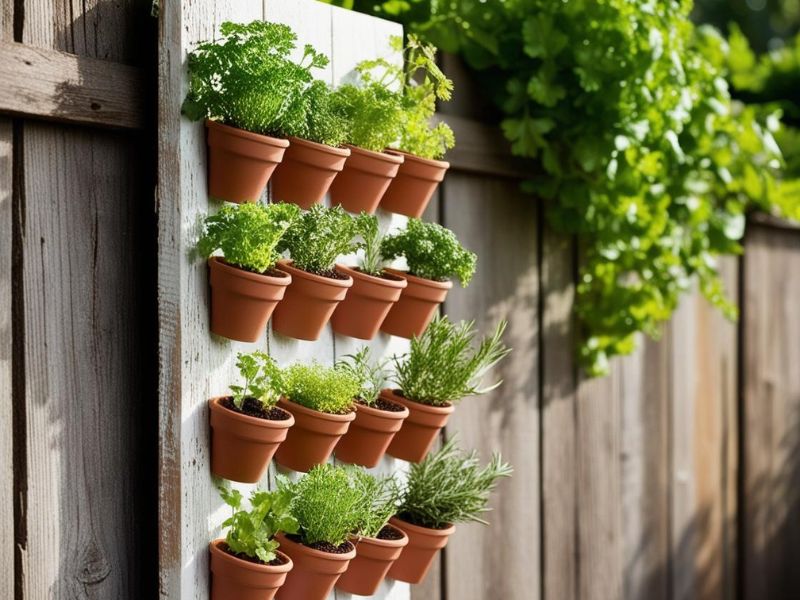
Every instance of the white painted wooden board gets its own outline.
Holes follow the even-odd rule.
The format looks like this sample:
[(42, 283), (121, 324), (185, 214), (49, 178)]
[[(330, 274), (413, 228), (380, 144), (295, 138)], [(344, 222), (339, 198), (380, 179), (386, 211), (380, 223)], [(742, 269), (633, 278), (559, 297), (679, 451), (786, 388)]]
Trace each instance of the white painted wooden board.
[[(219, 208), (208, 199), (206, 187), (206, 140), (203, 126), (179, 117), (179, 106), (187, 90), (186, 55), (200, 40), (213, 38), (223, 20), (243, 22), (261, 19), (289, 24), (299, 36), (299, 46), (309, 43), (332, 59), (329, 67), (315, 75), (333, 85), (349, 79), (357, 62), (378, 56), (390, 57), (389, 36), (402, 34), (401, 26), (309, 0), (212, 0), (162, 7), (161, 55), (173, 64), (162, 62), (160, 104), (161, 152), (173, 163), (161, 165), (159, 188), (159, 271), (161, 346), (160, 356), (161, 472), (160, 594), (162, 598), (206, 600), (209, 588), (207, 543), (220, 535), (220, 523), (230, 514), (216, 493), (209, 467), (208, 398), (226, 393), (236, 377), (235, 360), (237, 352), (266, 348), (282, 365), (314, 360), (330, 365), (339, 357), (360, 349), (362, 342), (334, 335), (329, 326), (317, 342), (297, 341), (270, 332), (255, 344), (233, 342), (209, 334), (209, 294), (206, 265), (194, 253), (202, 216)], [(369, 343), (377, 357), (406, 351), (407, 341), (381, 334)], [(374, 597), (384, 600), (406, 600), (409, 596), (409, 585), (387, 582)], [(404, 218), (381, 213), (381, 227), (386, 230), (403, 225)], [(376, 471), (404, 470), (401, 462), (386, 458)], [(267, 488), (274, 475), (274, 464), (260, 485)], [(337, 592), (330, 597), (342, 600), (351, 596)], [(254, 487), (241, 485), (242, 491)]]

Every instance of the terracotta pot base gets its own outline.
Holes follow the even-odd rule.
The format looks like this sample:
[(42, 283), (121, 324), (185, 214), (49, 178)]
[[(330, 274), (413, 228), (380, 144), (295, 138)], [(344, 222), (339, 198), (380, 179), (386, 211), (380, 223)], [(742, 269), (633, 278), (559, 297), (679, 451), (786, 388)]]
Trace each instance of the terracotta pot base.
[(417, 584), (423, 581), (439, 551), (446, 546), (449, 537), (455, 530), (455, 526), (451, 525), (445, 529), (438, 530), (421, 527), (407, 523), (396, 517), (392, 517), (389, 522), (407, 535), (409, 539), (408, 545), (404, 548), (399, 558), (395, 560), (388, 573), (389, 578), (413, 584)]
[(400, 156), (381, 152), (374, 152), (351, 146), (347, 146), (351, 151), (351, 155), (347, 160), (342, 171), (333, 182), (330, 188), (331, 206), (339, 204), (346, 210), (355, 213), (365, 212), (373, 214), (404, 159)]
[(387, 149), (388, 153), (404, 156), (404, 162), (400, 167), (396, 176), (389, 186), (380, 203), (382, 209), (411, 217), (421, 218), (431, 198), (450, 166), (448, 162), (422, 158), (408, 153)]
[[(347, 432), (338, 443), (335, 449), (335, 455), (338, 460), (371, 468), (377, 465), (385, 453), (395, 435), (401, 428), (409, 413), (408, 409), (404, 406), (402, 411), (393, 411), (370, 407), (362, 404), (357, 404), (355, 418)], [(385, 396), (386, 389), (381, 394), (382, 399), (389, 402), (393, 402), (392, 398)]]
[(357, 555), (354, 547), (350, 552), (339, 554), (322, 552), (308, 547), (289, 539), (284, 534), (280, 533), (275, 537), (279, 541), (281, 550), (292, 559), (294, 566), (277, 595), (278, 600), (325, 600), (342, 573), (346, 571), (350, 562)]
[(401, 294), (400, 298), (390, 309), (381, 326), (381, 330), (390, 334), (409, 339), (414, 336), (421, 336), (436, 314), (439, 306), (443, 302), (453, 285), (451, 281), (438, 282), (414, 276), (404, 272), (386, 268), (387, 272), (403, 277), (407, 280), (408, 284)]
[(288, 573), (292, 570), (293, 566), (292, 560), (284, 553), (279, 551), (278, 555), (286, 560), (283, 564), (274, 566), (252, 562), (235, 557), (226, 551), (225, 539), (217, 539), (210, 543), (211, 600), (272, 600), (275, 596), (278, 589), (283, 585)]
[(344, 148), (337, 148), (298, 138), (292, 137), (288, 139), (290, 144), (284, 155), (283, 160), (276, 170), (272, 179), (272, 202), (292, 202), (306, 210), (323, 199), (335, 177), (344, 167), (351, 150)]
[(407, 285), (407, 281), (400, 276), (392, 275), (383, 278), (366, 274), (357, 269), (337, 264), (337, 271), (350, 277), (353, 281), (353, 285), (344, 299), (338, 305), (331, 318), (331, 324), (334, 331), (339, 334), (369, 341), (374, 338), (388, 313)]
[(453, 405), (443, 407), (426, 405), (404, 398), (392, 390), (383, 390), (381, 394), (390, 400), (404, 406), (409, 409), (409, 414), (402, 427), (395, 435), (386, 452), (393, 457), (412, 462), (417, 463), (425, 458), (442, 429), (455, 409)]
[(401, 539), (360, 538), (356, 545), (356, 557), (351, 561), (347, 570), (339, 579), (336, 585), (337, 589), (353, 594), (365, 596), (372, 596), (378, 589), (392, 565), (408, 543), (408, 536), (398, 528), (393, 528), (404, 535)]

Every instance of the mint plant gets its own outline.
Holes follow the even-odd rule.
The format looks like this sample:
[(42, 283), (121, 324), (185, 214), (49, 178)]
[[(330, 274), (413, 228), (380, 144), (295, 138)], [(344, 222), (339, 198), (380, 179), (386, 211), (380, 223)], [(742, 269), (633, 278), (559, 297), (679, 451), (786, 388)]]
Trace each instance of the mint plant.
[(314, 547), (316, 545), (339, 547), (348, 541), (349, 536), (358, 529), (363, 522), (366, 509), (363, 489), (356, 483), (353, 475), (354, 467), (339, 467), (328, 464), (314, 466), (304, 477), (293, 483), (280, 475), (278, 479), (278, 491), (291, 497), (291, 510), (299, 525), (297, 532), (303, 544)]
[(216, 214), (205, 217), (202, 234), (198, 242), (198, 252), (207, 259), (216, 251), (221, 251), (227, 263), (255, 273), (264, 273), (273, 268), (280, 257), (277, 250), (280, 241), (301, 213), (298, 206), (290, 204), (278, 204), (264, 205), (252, 203), (245, 203), (236, 205), (226, 204)]
[(401, 256), (405, 257), (410, 273), (419, 277), (436, 281), (444, 281), (455, 275), (464, 288), (468, 285), (474, 273), (477, 259), (476, 255), (461, 246), (453, 232), (435, 223), (424, 222), (419, 219), (413, 218), (408, 221), (406, 229), (398, 233), (386, 236), (381, 243), (381, 253), (384, 260), (392, 260)]
[(250, 495), (250, 511), (242, 508), (243, 500), (242, 493), (223, 484), (219, 484), (218, 489), (222, 498), (233, 510), (232, 516), (223, 522), (223, 527), (227, 527), (226, 542), (229, 551), (235, 555), (240, 555), (259, 560), (263, 563), (268, 564), (277, 558), (276, 551), (280, 545), (274, 538), (279, 531), (294, 535), (298, 530), (298, 524), (291, 511), (292, 496), (285, 488), (270, 492), (255, 490)]
[(361, 520), (357, 528), (357, 533), (363, 537), (378, 538), (382, 530), (386, 525), (389, 519), (396, 513), (399, 506), (403, 490), (394, 477), (390, 475), (384, 476), (375, 476), (361, 469), (354, 469), (352, 475), (357, 486), (360, 489), (364, 504), (364, 508)]
[(354, 398), (359, 394), (361, 384), (351, 373), (344, 369), (333, 367), (325, 367), (317, 362), (313, 362), (308, 364), (296, 363), (284, 369), (282, 373), (283, 384), (283, 394), (291, 401), (310, 409), (329, 414), (345, 414), (352, 411)]
[(490, 495), (500, 478), (510, 477), (513, 471), (510, 465), (504, 462), (499, 454), (494, 454), (490, 462), (482, 468), (476, 450), (466, 454), (458, 448), (455, 439), (451, 438), (438, 450), (431, 453), (420, 463), (410, 465), (403, 498), (398, 511), (399, 518), (411, 524), (433, 529), (443, 529), (452, 524), (466, 522), (477, 522), (489, 524), (480, 516), (489, 510), (487, 506)]
[(412, 338), (408, 354), (394, 358), (396, 382), (405, 397), (420, 403), (436, 406), (446, 406), (456, 402), (467, 396), (485, 394), (501, 385), (501, 380), (483, 386), (482, 381), (489, 370), (510, 353), (511, 349), (503, 344), (502, 337), (507, 324), (502, 320), (492, 334), (483, 338), (475, 345), (476, 330), (473, 321), (464, 321), (454, 324), (445, 316), (435, 318), (421, 336)]
[(231, 385), (230, 389), (232, 393), (233, 402), (237, 409), (241, 410), (245, 399), (252, 398), (258, 401), (264, 409), (269, 409), (276, 405), (281, 396), (282, 384), (282, 376), (281, 371), (274, 359), (262, 351), (256, 351), (249, 354), (241, 353), (237, 355), (237, 366), (244, 381), (244, 385)]
[(345, 356), (337, 362), (336, 368), (348, 374), (359, 383), (359, 391), (355, 396), (359, 401), (368, 406), (374, 406), (387, 380), (388, 375), (385, 369), (385, 361), (373, 360), (369, 347), (364, 346), (357, 353)]
[(281, 252), (288, 251), (295, 267), (314, 274), (331, 276), (338, 255), (354, 252), (358, 246), (354, 239), (357, 233), (356, 220), (339, 206), (329, 208), (320, 204), (316, 204), (292, 223), (280, 241), (278, 248)]

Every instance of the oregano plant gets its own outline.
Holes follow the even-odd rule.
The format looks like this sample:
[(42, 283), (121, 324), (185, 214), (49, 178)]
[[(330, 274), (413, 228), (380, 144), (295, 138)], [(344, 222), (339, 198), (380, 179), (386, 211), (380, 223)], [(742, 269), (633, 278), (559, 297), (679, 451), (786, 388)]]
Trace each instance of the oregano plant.
[(355, 251), (359, 245), (354, 241), (358, 231), (356, 221), (341, 206), (327, 207), (320, 204), (316, 204), (294, 221), (280, 241), (278, 248), (281, 252), (288, 251), (295, 267), (316, 274), (331, 275), (336, 260), (339, 255), (348, 254)]
[(345, 414), (353, 410), (353, 402), (361, 390), (361, 384), (352, 373), (345, 369), (334, 367), (326, 367), (317, 362), (307, 363), (296, 363), (283, 369), (282, 376), (283, 393), (289, 400), (307, 408), (328, 414)]

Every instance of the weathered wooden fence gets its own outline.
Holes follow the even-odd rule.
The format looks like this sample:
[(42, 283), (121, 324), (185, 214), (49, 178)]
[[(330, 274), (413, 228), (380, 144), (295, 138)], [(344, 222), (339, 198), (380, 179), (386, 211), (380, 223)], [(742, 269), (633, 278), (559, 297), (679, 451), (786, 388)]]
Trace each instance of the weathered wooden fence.
[[(206, 545), (224, 515), (208, 478), (205, 400), (228, 384), (234, 346), (207, 335), (206, 277), (202, 263), (188, 257), (199, 213), (214, 209), (205, 196), (203, 127), (181, 120), (186, 50), (227, 19), (281, 19), (334, 58), (325, 78), (339, 83), (356, 61), (385, 50), (384, 42), (397, 26), (305, 0), (215, 0), (162, 3), (159, 19), (149, 18), (150, 2), (0, 0), (0, 387), (0, 566), (0, 599), (207, 598)], [(744, 258), (724, 261), (726, 280), (742, 311), (739, 324), (728, 323), (695, 294), (685, 299), (660, 342), (645, 341), (634, 356), (615, 362), (610, 378), (586, 381), (573, 361), (576, 330), (571, 311), (577, 260), (574, 243), (548, 230), (543, 204), (517, 190), (528, 168), (512, 158), (495, 126), (480, 123), (486, 113), (477, 91), (456, 63), (446, 64), (457, 80), (457, 98), (446, 110), (459, 139), (451, 171), (426, 217), (450, 226), (480, 257), (478, 275), (468, 290), (453, 290), (444, 309), (453, 317), (475, 318), (486, 327), (507, 316), (513, 355), (501, 369), (506, 384), (490, 397), (464, 401), (447, 431), (485, 454), (500, 448), (517, 469), (495, 497), (491, 527), (461, 526), (426, 582), (421, 586), (385, 585), (381, 598), (436, 600), (781, 600), (800, 597), (800, 307), (800, 229), (761, 216), (750, 220)], [(282, 362), (312, 356), (328, 362), (353, 348), (351, 341), (330, 335), (313, 345), (267, 337), (263, 342)], [(158, 123), (148, 113), (157, 61), (160, 90)], [(389, 339), (375, 342), (378, 351), (391, 351)], [(158, 197), (152, 199), (158, 165)]]

